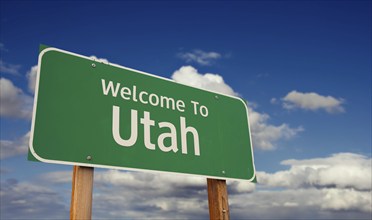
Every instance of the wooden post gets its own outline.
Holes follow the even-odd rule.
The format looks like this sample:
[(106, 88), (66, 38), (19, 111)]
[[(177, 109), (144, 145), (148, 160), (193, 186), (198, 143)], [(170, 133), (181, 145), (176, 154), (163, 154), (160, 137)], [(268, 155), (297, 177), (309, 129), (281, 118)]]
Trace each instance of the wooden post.
[(70, 212), (70, 220), (86, 220), (91, 219), (92, 207), (92, 202), (93, 180), (94, 168), (90, 167), (74, 166), (73, 170), (72, 189), (71, 203)]
[(226, 180), (210, 179), (208, 177), (207, 181), (208, 189), (208, 198), (209, 208), (210, 220), (229, 220), (230, 218), (229, 212), (228, 197), (226, 182)]

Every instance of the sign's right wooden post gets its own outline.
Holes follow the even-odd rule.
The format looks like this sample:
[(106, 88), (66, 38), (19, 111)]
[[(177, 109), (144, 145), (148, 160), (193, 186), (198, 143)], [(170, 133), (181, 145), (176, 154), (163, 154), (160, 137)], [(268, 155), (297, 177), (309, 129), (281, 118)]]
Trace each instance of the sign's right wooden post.
[(209, 209), (210, 219), (213, 220), (229, 220), (230, 218), (229, 208), (228, 201), (228, 195), (227, 191), (226, 180), (212, 179), (208, 178), (207, 180), (208, 190), (208, 197)]

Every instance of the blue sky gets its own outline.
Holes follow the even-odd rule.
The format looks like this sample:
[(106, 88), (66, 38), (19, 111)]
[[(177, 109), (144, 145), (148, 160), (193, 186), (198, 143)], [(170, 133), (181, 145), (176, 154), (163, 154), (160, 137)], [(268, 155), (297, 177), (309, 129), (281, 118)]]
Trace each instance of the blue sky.
[[(255, 218), (296, 218), (303, 217), (325, 219), (344, 218), (348, 219), (371, 218), (371, 38), (371, 1), (132, 1), (1, 1), (0, 53), (1, 96), (1, 218), (68, 218), (72, 167), (30, 162), (26, 160), (28, 134), (31, 124), (30, 116), (33, 97), (33, 81), (36, 71), (39, 44), (44, 44), (87, 56), (95, 56), (117, 64), (173, 79), (179, 82), (212, 90), (223, 88), (222, 92), (238, 95), (249, 101), (255, 161), (259, 181), (257, 185), (241, 182), (229, 182), (231, 217), (244, 219)], [(104, 170), (98, 169), (96, 173), (93, 209), (93, 218), (135, 218), (175, 217), (192, 219), (208, 217), (205, 184), (202, 179), (154, 174)], [(143, 183), (143, 179), (151, 179), (153, 184), (150, 188)], [(119, 189), (121, 193), (115, 201), (111, 199)], [(164, 187), (156, 181), (164, 181)], [(204, 77), (209, 72), (213, 77)], [(308, 197), (316, 202), (310, 203)], [(156, 204), (155, 197), (160, 198)]]

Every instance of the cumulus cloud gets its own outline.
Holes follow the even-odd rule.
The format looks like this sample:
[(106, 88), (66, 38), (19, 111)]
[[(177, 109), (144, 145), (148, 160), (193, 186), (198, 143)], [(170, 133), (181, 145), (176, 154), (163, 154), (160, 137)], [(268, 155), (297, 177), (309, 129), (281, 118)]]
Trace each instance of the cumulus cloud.
[(299, 108), (307, 110), (316, 111), (321, 109), (326, 111), (329, 113), (336, 113), (343, 112), (345, 111), (342, 105), (344, 102), (344, 100), (340, 98), (338, 99), (331, 96), (323, 96), (313, 92), (309, 93), (303, 93), (295, 90), (290, 92), (283, 98), (282, 99), (283, 103), (283, 107), (287, 109), (292, 109)]
[(0, 72), (9, 74), (14, 75), (20, 75), (19, 70), (21, 67), (21, 65), (18, 65), (7, 63), (0, 59)]
[(0, 140), (0, 150), (1, 148), (0, 155), (0, 159), (3, 159), (15, 156), (22, 155), (26, 154), (28, 151), (28, 144), (30, 136), (30, 132), (29, 132), (25, 134), (25, 135), (18, 139), (13, 141), (7, 140)]
[(17, 87), (9, 80), (5, 78), (0, 78), (0, 103), (1, 101), (0, 110), (0, 117), (12, 117), (17, 118), (30, 119), (32, 114), (33, 98), (30, 96), (25, 94), (21, 89)]
[(100, 62), (106, 63), (106, 64), (110, 62), (105, 58), (99, 58), (93, 55), (89, 57), (92, 59)]
[(220, 58), (221, 58), (221, 54), (220, 54), (216, 52), (207, 52), (200, 50), (194, 50), (191, 52), (187, 52), (179, 53), (178, 56), (179, 57), (184, 60), (188, 63), (195, 62), (201, 65), (211, 65), (213, 62), (214, 61)]
[(280, 125), (273, 125), (268, 123), (270, 116), (264, 113), (260, 113), (256, 111), (251, 107), (249, 107), (249, 116), (251, 131), (252, 132), (253, 146), (258, 149), (265, 150), (272, 150), (276, 149), (275, 143), (282, 139), (288, 139), (292, 138), (304, 130), (301, 126), (296, 128), (292, 128), (287, 124), (284, 123)]
[[(208, 218), (208, 210), (206, 180), (205, 178), (172, 174), (163, 174), (147, 172), (130, 172), (115, 170), (100, 170), (95, 172), (94, 176), (93, 215), (94, 218), (102, 218), (106, 219), (115, 218), (154, 219), (154, 218), (169, 219), (192, 219), (194, 216), (200, 218)], [(71, 184), (71, 171), (61, 171), (44, 174), (41, 179), (54, 183), (62, 183)]]
[[(71, 171), (57, 171), (45, 173), (40, 176), (40, 179), (46, 182), (57, 183), (70, 183), (72, 179), (72, 170), (74, 169), (71, 169)], [(97, 174), (95, 174), (95, 178), (97, 178)], [(96, 171), (95, 173), (97, 173)]]
[(1, 205), (0, 218), (3, 219), (67, 219), (69, 215), (69, 203), (63, 203), (61, 193), (47, 187), (41, 185), (28, 182), (20, 182), (15, 179), (8, 179), (1, 182), (0, 195)]
[[(144, 188), (149, 188), (154, 189), (156, 193), (174, 193), (174, 189), (180, 192), (184, 189), (198, 189), (203, 191), (206, 186), (206, 178), (195, 176), (148, 172), (138, 172), (114, 170), (105, 170), (103, 171), (96, 171), (94, 177), (95, 184), (102, 185), (109, 184), (126, 188), (132, 190), (138, 190)], [(70, 171), (58, 171), (44, 174), (40, 177), (45, 181), (56, 183), (70, 183), (72, 176)], [(227, 183), (232, 192), (237, 193), (253, 192), (255, 189), (255, 184), (245, 181), (228, 181)], [(151, 185), (147, 184), (152, 181)], [(185, 193), (186, 196), (189, 193)]]
[[(282, 164), (291, 166), (286, 170), (273, 173), (258, 172), (258, 185), (243, 181), (227, 181), (228, 185), (231, 219), (296, 219), (300, 218), (323, 219), (360, 219), (369, 218), (371, 211), (371, 158), (361, 155), (349, 153), (340, 153), (323, 158), (315, 158), (300, 160), (284, 160)], [(156, 218), (169, 219), (208, 219), (207, 184), (205, 178), (172, 174), (163, 174), (147, 172), (130, 172), (114, 170), (96, 170), (94, 178), (93, 218), (123, 218), (152, 219)], [(71, 171), (45, 173), (41, 179), (46, 182), (71, 184)], [(342, 168), (344, 173), (332, 173), (340, 167), (345, 165), (349, 165)], [(362, 174), (357, 173), (357, 169), (362, 170)], [(348, 183), (342, 181), (344, 176)], [(314, 172), (319, 174), (314, 178)], [(314, 171), (307, 171), (314, 168)]]
[[(204, 178), (193, 176), (179, 175), (163, 173), (162, 174), (151, 172), (130, 172), (111, 169), (112, 170), (96, 171), (94, 178), (96, 183), (99, 184), (103, 183), (115, 185), (122, 186), (129, 189), (133, 189), (142, 188), (147, 186), (149, 181), (155, 183), (148, 187), (158, 188), (162, 188), (167, 191), (172, 189), (171, 185), (176, 186), (182, 187), (187, 186), (198, 187), (202, 186), (206, 183)], [(54, 172), (43, 174), (42, 177), (45, 180), (52, 181), (55, 183), (65, 183), (71, 181), (71, 172), (60, 171)]]
[(275, 98), (272, 98), (270, 101), (271, 104), (277, 104), (278, 102), (279, 101)]
[(340, 189), (336, 188), (328, 189), (305, 188), (307, 189), (287, 189), (281, 190), (275, 189), (257, 190), (253, 193), (249, 194), (240, 194), (229, 197), (230, 205), (230, 211), (232, 219), (369, 219), (371, 212), (371, 192), (360, 191), (356, 191), (352, 189)]
[[(125, 217), (139, 219), (152, 219), (156, 218), (167, 219), (204, 219), (208, 218), (208, 206), (207, 183), (206, 178), (174, 174), (143, 172), (130, 172), (115, 170), (102, 170), (94, 172), (94, 188), (93, 218), (121, 218)], [(41, 180), (60, 184), (62, 183), (71, 184), (71, 171), (60, 171), (58, 172), (53, 172), (42, 175)], [(255, 188), (253, 183), (238, 181), (228, 181), (228, 189), (231, 195), (253, 192)]]
[(372, 159), (362, 155), (350, 153), (340, 153), (324, 158), (316, 158), (304, 160), (296, 160), (292, 159), (283, 161), (282, 164), (290, 166), (289, 170), (280, 171), (270, 174), (261, 171), (258, 175), (261, 183), (267, 186), (274, 187), (301, 188), (311, 187), (324, 188), (351, 188), (357, 190), (361, 190), (370, 191), (372, 182), (371, 171)]
[[(238, 194), (230, 197), (230, 209), (235, 218), (247, 215), (246, 211), (249, 207), (249, 216), (254, 219), (257, 218), (274, 218), (287, 219), (300, 218), (322, 219), (326, 218), (339, 219), (360, 219), (369, 218), (372, 211), (371, 184), (371, 158), (366, 156), (352, 153), (339, 153), (323, 158), (316, 158), (300, 160), (296, 160), (292, 159), (283, 161), (281, 164), (291, 166), (286, 170), (278, 171), (274, 173), (257, 172), (257, 177), (259, 182), (256, 190), (250, 194)], [(247, 199), (248, 196), (253, 199)]]
[(238, 194), (251, 193), (255, 191), (256, 189), (256, 184), (251, 182), (243, 181), (229, 181), (228, 179), (227, 183), (229, 194), (232, 195)]
[(30, 70), (27, 72), (26, 76), (28, 80), (28, 88), (30, 92), (34, 94), (35, 92), (36, 81), (38, 69), (38, 65), (34, 65), (36, 66), (32, 66)]
[(340, 211), (356, 210), (366, 212), (372, 212), (371, 201), (371, 192), (357, 191), (353, 189), (330, 189), (326, 190), (323, 190), (324, 193), (322, 198), (321, 209)]
[[(130, 172), (115, 170), (104, 170), (102, 171), (96, 171), (94, 175), (94, 183), (95, 187), (93, 212), (95, 217), (102, 218), (121, 218), (124, 216), (132, 218), (152, 218), (181, 219), (208, 218), (207, 185), (206, 178), (174, 174), (163, 174), (147, 172)], [(42, 180), (54, 183), (71, 183), (71, 171), (60, 171), (58, 172), (53, 172), (42, 175)], [(233, 195), (241, 193), (248, 193), (254, 191), (255, 187), (253, 183), (237, 181), (228, 181), (229, 192)]]
[(175, 71), (171, 77), (174, 80), (179, 83), (199, 88), (201, 88), (221, 93), (229, 95), (236, 96), (238, 95), (230, 86), (226, 84), (221, 76), (217, 74), (208, 73), (204, 74), (199, 73), (198, 70), (191, 66), (182, 66), (181, 68)]

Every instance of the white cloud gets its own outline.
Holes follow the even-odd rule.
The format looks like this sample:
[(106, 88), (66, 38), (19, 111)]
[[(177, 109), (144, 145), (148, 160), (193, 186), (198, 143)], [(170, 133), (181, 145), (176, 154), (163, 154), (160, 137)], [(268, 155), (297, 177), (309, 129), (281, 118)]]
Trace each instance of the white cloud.
[(321, 201), (322, 201), (321, 206), (322, 209), (331, 210), (341, 211), (346, 210), (344, 211), (351, 210), (357, 210), (365, 212), (372, 212), (371, 203), (371, 192), (359, 191), (352, 189), (327, 189), (329, 190), (324, 190), (324, 194)]
[(249, 107), (249, 114), (250, 126), (252, 131), (253, 146), (258, 149), (265, 150), (272, 150), (276, 149), (275, 142), (276, 142), (282, 139), (289, 139), (295, 136), (300, 132), (304, 130), (302, 127), (295, 128), (291, 128), (288, 124), (282, 124), (278, 126), (272, 125), (268, 123), (270, 117), (268, 114), (256, 112), (253, 108)]
[(283, 107), (287, 109), (292, 109), (299, 108), (307, 110), (311, 110), (314, 111), (322, 109), (330, 113), (344, 112), (344, 107), (343, 109), (342, 105), (344, 102), (344, 100), (340, 98), (338, 99), (331, 96), (323, 96), (313, 92), (311, 93), (306, 93), (298, 92), (294, 90), (294, 91), (289, 92), (283, 99), (282, 97), (283, 103)]
[[(371, 206), (371, 183), (365, 182), (370, 177), (371, 165), (371, 159), (362, 155), (347, 153), (339, 153), (326, 158), (315, 158), (303, 160), (286, 160), (281, 163), (292, 166), (285, 172), (289, 173), (280, 178), (277, 177), (284, 174), (282, 170), (272, 174), (258, 172), (258, 185), (243, 181), (228, 181), (230, 212), (232, 219), (244, 219), (248, 218), (255, 219), (296, 219), (300, 218), (323, 219), (363, 219), (368, 217), (372, 211)], [(196, 177), (173, 174), (162, 174), (147, 172), (129, 172), (114, 170), (97, 170), (94, 175), (93, 218), (123, 218), (152, 219), (156, 218), (169, 219), (208, 219), (207, 184), (205, 178)], [(70, 186), (71, 182), (71, 171), (46, 173), (42, 177), (42, 182), (63, 183)], [(363, 170), (365, 177), (361, 178), (360, 174), (346, 177), (350, 183), (344, 184), (341, 179), (343, 174), (337, 173), (331, 174), (340, 165), (350, 165), (343, 168), (345, 173), (354, 173), (358, 169)], [(309, 169), (313, 169), (319, 174), (315, 183), (308, 181), (313, 174), (309, 174)], [(329, 175), (335, 176), (331, 182), (327, 179)], [(324, 168), (328, 169), (329, 173), (321, 174)]]
[(110, 62), (105, 58), (97, 58), (97, 57), (93, 55), (89, 57), (92, 58), (94, 60), (108, 64)]
[(230, 86), (226, 84), (221, 76), (217, 74), (208, 73), (204, 74), (199, 73), (198, 70), (191, 66), (182, 66), (181, 68), (175, 71), (171, 77), (174, 80), (179, 83), (199, 88), (201, 88), (221, 93), (234, 96), (238, 96), (237, 95)]
[[(252, 130), (253, 146), (257, 149), (267, 150), (271, 150), (275, 149), (275, 142), (281, 139), (288, 139), (293, 137), (300, 132), (303, 131), (303, 127), (293, 128), (286, 124), (282, 124), (278, 126), (272, 125), (268, 123), (269, 115), (257, 112), (251, 107), (249, 107), (249, 115), (250, 125)], [(233, 90), (230, 86), (226, 84), (221, 76), (217, 74), (208, 73), (204, 74), (199, 73), (194, 67), (190, 66), (184, 66), (177, 70), (172, 74), (172, 79), (179, 83), (180, 83), (199, 88), (207, 89), (213, 91), (233, 96), (238, 96), (238, 93)]]
[(256, 189), (256, 184), (252, 183), (253, 182), (241, 181), (227, 181), (227, 183), (229, 190), (230, 195), (237, 194), (247, 193), (251, 193), (255, 191)]
[(28, 87), (30, 92), (34, 94), (35, 92), (36, 81), (38, 69), (38, 65), (34, 65), (36, 66), (32, 66), (30, 70), (27, 72), (26, 76), (28, 80)]
[(287, 170), (279, 171), (273, 174), (269, 174), (261, 171), (258, 175), (259, 180), (263, 185), (273, 187), (301, 188), (312, 187), (325, 188), (329, 187), (344, 188), (350, 188), (358, 190), (372, 190), (371, 187), (372, 182), (371, 171), (372, 159), (358, 154), (348, 153), (338, 153), (326, 158), (316, 158), (304, 160), (286, 160), (281, 163), (284, 165), (288, 165), (291, 167)]
[(279, 101), (275, 98), (272, 98), (270, 101), (271, 104), (277, 104), (278, 102)]
[[(207, 218), (208, 214), (206, 186), (206, 178), (171, 174), (164, 174), (145, 172), (130, 172), (115, 170), (97, 170), (94, 175), (93, 214), (94, 218), (119, 218), (152, 219), (156, 218), (167, 219), (190, 219), (194, 216)], [(54, 184), (59, 183), (71, 184), (71, 171), (63, 171), (61, 172), (53, 172), (42, 175), (41, 180), (51, 182)]]
[[(129, 172), (114, 170), (97, 171), (94, 176), (94, 180), (95, 190), (93, 208), (94, 216), (98, 218), (121, 218), (124, 216), (129, 218), (148, 219), (160, 218), (165, 219), (203, 219), (208, 218), (208, 209), (207, 182), (205, 178), (173, 174), (163, 174), (144, 172)], [(255, 187), (252, 183), (237, 181), (229, 181), (228, 185), (231, 195), (250, 192), (254, 191)], [(50, 173), (43, 176), (44, 181), (55, 177), (61, 181), (67, 183), (71, 183), (70, 172), (60, 172), (56, 173)]]
[[(133, 190), (137, 190), (143, 188), (149, 188), (156, 189), (156, 193), (169, 193), (174, 190), (174, 187), (178, 188), (202, 188), (206, 186), (206, 178), (194, 176), (163, 173), (122, 171), (111, 169), (113, 170), (95, 171), (94, 178), (95, 184), (101, 185), (102, 184), (110, 184), (114, 186), (118, 186)], [(45, 181), (56, 183), (70, 183), (72, 176), (72, 172), (68, 171), (57, 171), (44, 174), (40, 177)], [(233, 193), (242, 193), (253, 192), (255, 189), (255, 184), (245, 181), (228, 181), (227, 183)], [(152, 184), (148, 186), (148, 182), (152, 182)]]
[(358, 191), (351, 189), (326, 188), (322, 189), (313, 188), (299, 189), (289, 189), (279, 190), (274, 188), (269, 190), (259, 189), (252, 193), (248, 194), (239, 194), (229, 197), (230, 211), (233, 219), (321, 219), (369, 219), (371, 214), (371, 192), (363, 191)]
[(246, 211), (249, 207), (249, 216), (253, 218), (274, 218), (287, 219), (300, 218), (322, 219), (326, 218), (337, 219), (361, 219), (368, 218), (372, 212), (371, 181), (371, 158), (362, 155), (350, 153), (338, 153), (325, 158), (316, 158), (300, 160), (286, 160), (281, 163), (284, 165), (290, 165), (289, 169), (270, 174), (263, 172), (257, 172), (258, 183), (255, 191), (249, 194), (237, 194), (230, 197), (230, 212), (239, 217), (247, 215)]
[[(50, 172), (42, 174), (40, 178), (41, 178), (42, 181), (54, 183), (70, 183), (72, 179), (72, 170), (74, 169), (71, 169), (71, 171), (58, 171)], [(97, 174), (96, 175), (97, 171), (96, 173), (95, 171), (94, 178), (96, 178)]]
[(1, 148), (0, 155), (0, 159), (3, 159), (15, 156), (22, 155), (26, 154), (28, 151), (28, 144), (30, 135), (30, 131), (19, 139), (13, 141), (7, 140), (0, 140), (0, 150)]
[(21, 66), (21, 65), (10, 64), (5, 62), (4, 61), (0, 59), (0, 72), (9, 74), (14, 75), (20, 75), (19, 70)]
[(195, 62), (201, 65), (211, 65), (213, 62), (214, 61), (220, 58), (221, 58), (221, 54), (220, 54), (216, 52), (207, 52), (200, 50), (193, 50), (192, 52), (188, 52), (180, 53), (178, 55), (181, 59), (185, 60), (187, 63), (194, 62)]
[[(192, 176), (169, 174), (165, 173), (161, 174), (152, 172), (130, 172), (111, 169), (112, 170), (96, 171), (94, 178), (97, 184), (105, 183), (124, 187), (130, 189), (142, 188), (147, 186), (149, 181), (153, 181), (155, 183), (147, 187), (159, 188), (164, 188), (165, 191), (169, 190), (173, 190), (171, 186), (177, 186), (181, 187), (188, 186), (192, 186), (197, 187), (202, 186), (206, 183), (204, 178)], [(71, 181), (71, 172), (59, 171), (61, 172), (53, 172), (42, 175), (42, 178), (46, 180), (51, 180), (56, 183), (65, 183)]]
[(5, 78), (0, 78), (0, 103), (1, 101), (0, 110), (0, 117), (10, 117), (27, 119), (31, 119), (32, 112), (33, 98), (25, 94), (22, 90), (17, 87), (9, 80)]
[(19, 182), (15, 179), (9, 179), (5, 181), (1, 181), (0, 194), (1, 203), (0, 219), (67, 219), (69, 215), (69, 203), (63, 203), (63, 193), (52, 189), (40, 183), (37, 184), (29, 182)]

